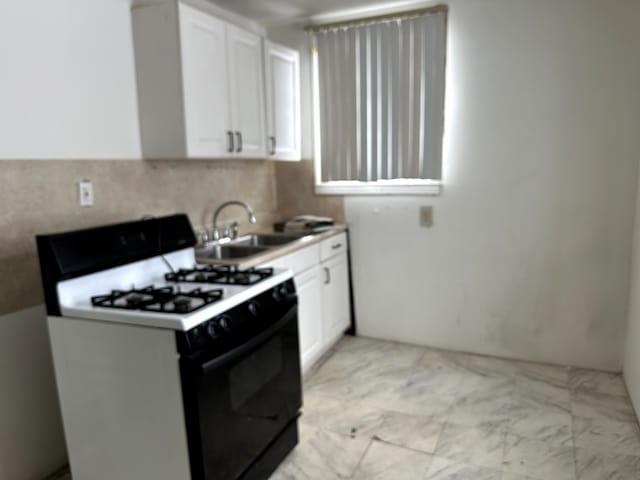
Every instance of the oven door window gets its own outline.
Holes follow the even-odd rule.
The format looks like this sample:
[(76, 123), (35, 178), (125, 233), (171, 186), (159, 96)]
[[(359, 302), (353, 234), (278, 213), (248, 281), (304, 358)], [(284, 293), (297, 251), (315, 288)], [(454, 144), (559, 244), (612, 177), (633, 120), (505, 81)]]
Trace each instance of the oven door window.
[(204, 374), (193, 376), (190, 381), (185, 382), (185, 407), (194, 479), (211, 480), (232, 480), (240, 478), (242, 474), (282, 430), (297, 416), (301, 403), (301, 396), (297, 319), (295, 315), (287, 326), (247, 353)]

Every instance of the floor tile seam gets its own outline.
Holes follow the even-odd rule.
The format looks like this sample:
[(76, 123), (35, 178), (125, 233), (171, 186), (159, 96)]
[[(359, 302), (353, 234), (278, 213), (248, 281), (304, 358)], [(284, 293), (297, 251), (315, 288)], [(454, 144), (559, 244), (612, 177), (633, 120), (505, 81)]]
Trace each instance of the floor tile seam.
[(573, 447), (574, 472), (574, 476), (576, 480), (578, 480), (578, 476), (579, 474), (578, 470), (577, 451), (576, 439), (575, 418), (577, 417), (575, 417), (572, 412), (571, 419), (572, 417), (572, 423), (571, 421), (572, 427), (572, 435), (571, 435)]
[(436, 455), (437, 450), (438, 452), (438, 447), (440, 444), (441, 438), (442, 440), (443, 433), (447, 424), (447, 421), (443, 421), (440, 427), (433, 449), (433, 455)]
[(533, 375), (522, 373), (515, 374), (513, 378), (517, 380), (520, 379), (543, 384), (556, 388), (561, 389), (570, 390), (569, 381), (565, 382), (556, 382), (558, 381), (543, 378)]
[[(336, 396), (334, 396), (327, 394), (314, 392), (314, 395), (316, 395), (324, 399), (340, 402), (344, 401), (344, 399), (341, 399)], [(305, 405), (303, 399), (302, 412), (304, 416)]]
[[(512, 415), (509, 415), (508, 423), (505, 429), (504, 436), (503, 453), (502, 458), (501, 465), (503, 469), (506, 461), (507, 451), (507, 439), (509, 434), (513, 427), (514, 419)], [(508, 410), (510, 414), (514, 412), (515, 404), (515, 398), (516, 390), (515, 392), (515, 385), (509, 396)]]
[(545, 444), (549, 447), (553, 449), (565, 449), (574, 448), (575, 442), (574, 444), (573, 435), (570, 440), (570, 444), (563, 444), (565, 445), (560, 444), (552, 443), (548, 441), (528, 435), (523, 435), (519, 433), (512, 430), (508, 430), (505, 432), (507, 436), (511, 435), (512, 436), (529, 441), (540, 442)]
[(581, 447), (577, 446), (575, 450), (582, 450), (597, 454), (604, 454), (608, 456), (619, 457), (623, 457), (631, 459), (640, 459), (640, 456), (626, 454), (607, 452), (600, 451), (600, 450), (589, 447)]
[[(610, 450), (606, 450), (603, 448), (587, 447), (576, 444), (577, 436), (575, 426), (575, 419), (581, 419), (592, 420), (587, 417), (576, 416), (572, 416), (572, 426), (574, 449), (582, 449), (591, 451), (596, 453), (600, 453), (608, 455), (620, 455), (628, 457), (632, 457), (640, 459), (640, 452), (636, 455), (631, 454), (627, 453), (621, 453), (618, 451)], [(627, 423), (632, 424), (632, 422), (625, 422), (613, 421), (613, 423), (621, 423), (625, 424)]]
[(371, 440), (375, 437), (373, 436), (358, 435), (357, 433), (352, 434), (329, 427), (323, 425), (315, 424), (317, 423), (306, 422), (307, 424), (323, 432), (332, 434), (337, 435), (345, 439), (351, 439), (358, 438)]
[(370, 449), (374, 441), (373, 439), (369, 439), (369, 440), (366, 447), (357, 462), (348, 478), (353, 479), (358, 471), (366, 455)]
[[(438, 448), (441, 444), (442, 437), (447, 425), (458, 427), (486, 432), (491, 429), (486, 427), (478, 426), (473, 426), (465, 425), (447, 420), (446, 422), (443, 422), (441, 429), (438, 435), (438, 439), (435, 446), (434, 451), (434, 455), (437, 455)], [(501, 430), (497, 432), (503, 437), (503, 450), (504, 448), (504, 442), (506, 442), (506, 436), (508, 432), (505, 430)], [(481, 466), (480, 464), (475, 466)]]
[(632, 425), (640, 431), (640, 425), (635, 421), (625, 421), (617, 419), (612, 418), (598, 417), (589, 417), (582, 415), (578, 415), (571, 413), (572, 418), (575, 422), (576, 419), (602, 421), (606, 423), (609, 423), (625, 425)]
[(556, 479), (545, 478), (536, 476), (536, 474), (532, 474), (530, 473), (524, 474), (520, 472), (516, 472), (512, 470), (509, 470), (505, 468), (500, 469), (500, 473), (507, 474), (522, 477), (524, 477), (528, 479), (537, 480), (554, 480)]
[(374, 442), (377, 442), (385, 445), (416, 453), (430, 457), (436, 456), (435, 452), (430, 452), (416, 448), (405, 445), (400, 445), (391, 441), (382, 438), (376, 435), (375, 435), (370, 439)]
[(505, 468), (506, 457), (507, 453), (507, 437), (509, 434), (508, 430), (503, 433), (504, 437), (502, 452), (500, 466), (501, 472), (503, 473), (505, 472), (504, 468)]
[(433, 455), (448, 459), (454, 461), (481, 468), (489, 469), (497, 471), (501, 471), (504, 459), (504, 453), (506, 445), (506, 438), (507, 432), (501, 431), (499, 433), (502, 438), (501, 443), (501, 452), (500, 459), (497, 465), (492, 466), (482, 465), (471, 460), (462, 460), (448, 457), (444, 455), (437, 453), (437, 447)]
[[(435, 454), (431, 454), (432, 459), (439, 458), (449, 461), (462, 464), (481, 469), (485, 469), (494, 471), (503, 473), (502, 465), (495, 467), (489, 467), (485, 465), (481, 465), (477, 463), (467, 460), (462, 460), (448, 457), (444, 455), (433, 453)], [(512, 473), (511, 471), (506, 473)]]
[(510, 435), (519, 439), (535, 442), (543, 443), (544, 444), (551, 449), (555, 450), (560, 449), (575, 449), (575, 443), (573, 439), (573, 434), (571, 437), (571, 445), (561, 445), (553, 444), (547, 441), (537, 438), (531, 436), (523, 435), (519, 433), (510, 430), (506, 432), (508, 437)]
[[(476, 428), (462, 425), (455, 424), (450, 422), (446, 422), (442, 424), (442, 428), (438, 436), (438, 440), (434, 448), (433, 457), (438, 457), (476, 467), (481, 468), (489, 469), (497, 471), (501, 471), (503, 458), (501, 458), (500, 465), (494, 467), (490, 467), (473, 462), (469, 460), (462, 460), (448, 457), (445, 455), (438, 453), (438, 448), (440, 445), (440, 441), (443, 435), (444, 430), (447, 425), (461, 426), (467, 428)], [(500, 434), (503, 438), (502, 443), (502, 457), (504, 456), (504, 452), (506, 444), (506, 432), (500, 432)]]
[[(385, 410), (391, 413), (395, 413), (424, 418), (431, 418), (438, 417), (438, 415), (429, 415), (406, 411), (407, 410), (400, 410), (379, 404), (372, 401), (368, 401), (366, 398), (360, 401), (364, 405), (382, 410)], [(448, 398), (450, 396), (442, 395), (434, 395), (440, 397), (447, 397), (448, 402), (445, 410), (446, 410), (445, 416), (448, 416), (453, 405), (453, 398), (455, 397)]]
[[(597, 415), (588, 416), (584, 415), (578, 415), (575, 410), (576, 402), (572, 400), (571, 405), (571, 414), (576, 417), (581, 418), (596, 420), (602, 420), (620, 423), (629, 423), (633, 424), (634, 420), (624, 420), (617, 417), (608, 416), (608, 415), (601, 413)], [(636, 414), (632, 407), (633, 418), (635, 419), (636, 426), (637, 424), (640, 429), (640, 423), (637, 419)]]
[[(505, 438), (505, 450), (502, 468), (502, 472), (512, 474), (533, 478), (537, 480), (549, 480), (551, 479), (539, 477), (535, 474), (528, 472), (527, 474), (523, 474), (519, 472), (515, 472), (514, 470), (510, 470), (506, 468), (506, 456), (507, 442)], [(570, 448), (572, 451), (572, 455), (574, 467), (574, 479), (577, 480), (577, 467), (576, 452), (576, 448), (572, 447), (562, 447), (565, 448)], [(514, 434), (510, 434), (522, 439), (528, 440), (532, 440), (540, 442), (545, 443), (538, 439), (532, 439)], [(506, 434), (509, 435), (509, 433)]]
[(508, 433), (508, 429), (512, 426), (509, 425), (504, 427), (489, 427), (482, 425), (472, 425), (466, 424), (453, 420), (448, 419), (442, 422), (444, 425), (449, 425), (462, 428), (478, 430), (483, 431), (494, 430), (500, 433)]
[[(628, 393), (622, 394), (603, 392), (594, 389), (586, 388), (574, 387), (570, 387), (569, 390), (572, 393), (579, 393), (592, 394), (608, 396), (620, 398), (630, 399)], [(626, 390), (626, 384), (625, 387)]]
[(565, 409), (563, 406), (559, 406), (552, 403), (549, 405), (541, 405), (534, 399), (530, 401), (538, 404), (527, 404), (526, 399), (523, 401), (516, 402), (514, 398), (514, 402), (510, 406), (511, 410), (514, 414), (519, 413), (521, 414), (526, 413), (542, 415), (547, 414), (560, 416), (565, 415), (570, 417), (574, 414), (570, 404)]

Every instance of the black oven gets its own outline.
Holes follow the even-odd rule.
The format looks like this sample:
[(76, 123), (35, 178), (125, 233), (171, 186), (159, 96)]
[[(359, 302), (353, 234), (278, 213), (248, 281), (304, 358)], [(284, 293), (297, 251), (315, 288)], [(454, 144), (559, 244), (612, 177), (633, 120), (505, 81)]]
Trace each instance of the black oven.
[(267, 478), (297, 442), (297, 422), (302, 398), (297, 313), (297, 300), (294, 283), (290, 280), (185, 333), (177, 334), (182, 379), (183, 397), (192, 475), (192, 480), (246, 480)]

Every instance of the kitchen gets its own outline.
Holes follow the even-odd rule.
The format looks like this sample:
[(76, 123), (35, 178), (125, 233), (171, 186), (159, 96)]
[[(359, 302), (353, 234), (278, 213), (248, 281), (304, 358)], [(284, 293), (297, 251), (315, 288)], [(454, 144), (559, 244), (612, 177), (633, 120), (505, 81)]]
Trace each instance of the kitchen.
[[(638, 294), (638, 266), (633, 264), (637, 181), (640, 65), (635, 50), (640, 13), (636, 1), (565, 1), (560, 3), (450, 0), (447, 22), (447, 63), (442, 192), (438, 195), (340, 196), (314, 195), (311, 65), (307, 33), (302, 29), (315, 14), (319, 24), (333, 21), (330, 12), (373, 2), (287, 2), (267, 8), (260, 2), (217, 2), (234, 15), (248, 18), (274, 42), (300, 51), (302, 161), (144, 159), (141, 144), (131, 7), (129, 0), (65, 1), (61, 2), (7, 2), (0, 7), (2, 77), (0, 222), (2, 231), (0, 263), (5, 274), (0, 304), (4, 331), (1, 344), (0, 479), (42, 479), (68, 462), (50, 354), (35, 235), (74, 230), (185, 211), (194, 226), (211, 228), (213, 211), (227, 200), (241, 200), (252, 206), (260, 229), (270, 229), (273, 223), (306, 213), (328, 216), (349, 227), (356, 323), (361, 336), (448, 350), (612, 372), (625, 371), (626, 387), (637, 405), (640, 401)], [(601, 450), (577, 445), (579, 452), (593, 452), (603, 472), (592, 474), (578, 466), (578, 478), (637, 478), (637, 431), (620, 421), (629, 434), (605, 438), (614, 446)], [(325, 471), (326, 478), (353, 476), (366, 449), (384, 459), (386, 443), (365, 441), (357, 435), (335, 472)], [(452, 457), (465, 464), (537, 478), (535, 469), (510, 471), (500, 458), (492, 464), (469, 454)], [(96, 200), (90, 209), (78, 206), (78, 182), (91, 179)], [(229, 209), (224, 221), (239, 221), (241, 234), (252, 228), (242, 210)], [(347, 432), (306, 428), (328, 445)], [(433, 207), (433, 227), (420, 227), (419, 212), (424, 205)], [(372, 363), (376, 355), (352, 344), (352, 355)], [(436, 5), (433, 3), (400, 2), (399, 11)], [(439, 449), (436, 441), (411, 465), (419, 463)], [(292, 462), (304, 463), (304, 452), (293, 451)], [(559, 375), (567, 392), (570, 371)], [(363, 10), (348, 13), (354, 18), (372, 15)], [(367, 366), (357, 362), (354, 377)], [(532, 376), (518, 373), (513, 383)], [(416, 355), (409, 348), (399, 358)], [(603, 377), (618, 385), (619, 377)]]

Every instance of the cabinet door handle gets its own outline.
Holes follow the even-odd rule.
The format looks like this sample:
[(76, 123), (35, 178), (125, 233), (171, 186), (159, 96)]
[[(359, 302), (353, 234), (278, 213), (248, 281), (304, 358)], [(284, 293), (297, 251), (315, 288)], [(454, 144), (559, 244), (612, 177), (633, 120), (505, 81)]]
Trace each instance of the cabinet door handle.
[(234, 151), (234, 136), (232, 131), (227, 131), (228, 143), (228, 147), (227, 149), (228, 153), (233, 153)]
[(331, 249), (336, 250), (342, 247), (342, 244), (340, 243), (339, 243), (332, 245)]
[(243, 148), (243, 145), (242, 134), (240, 131), (236, 131), (235, 133), (238, 145), (235, 151), (238, 153), (242, 152)]
[(324, 266), (325, 276), (325, 284), (329, 284), (331, 281), (331, 273), (329, 268), (325, 267)]
[(274, 136), (270, 136), (269, 139), (271, 143), (271, 147), (270, 152), (271, 155), (275, 155), (276, 153), (276, 137)]

